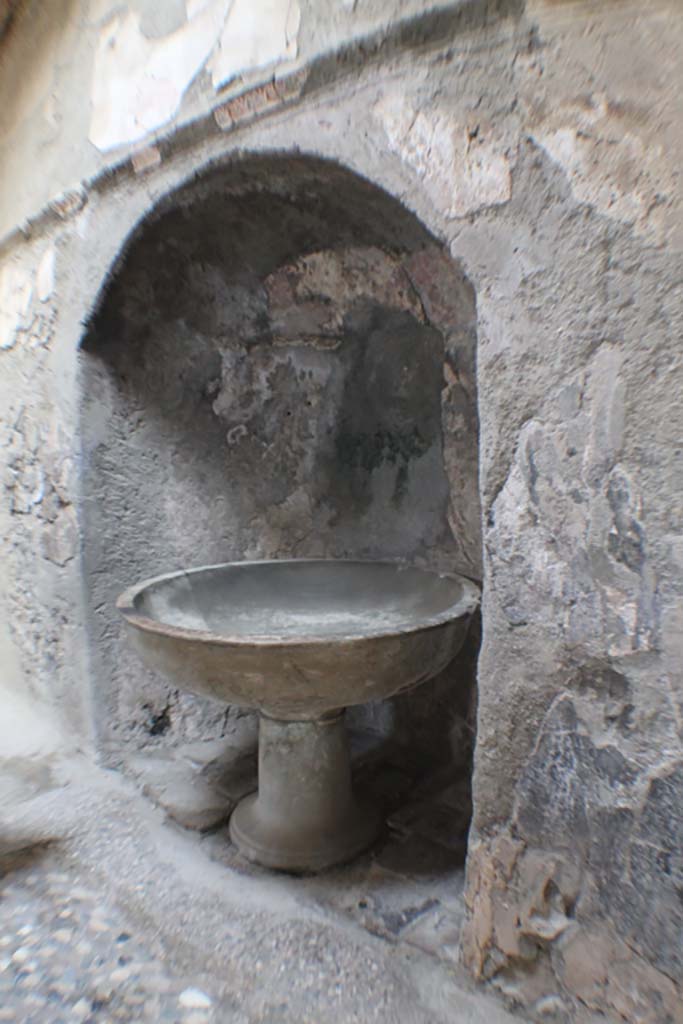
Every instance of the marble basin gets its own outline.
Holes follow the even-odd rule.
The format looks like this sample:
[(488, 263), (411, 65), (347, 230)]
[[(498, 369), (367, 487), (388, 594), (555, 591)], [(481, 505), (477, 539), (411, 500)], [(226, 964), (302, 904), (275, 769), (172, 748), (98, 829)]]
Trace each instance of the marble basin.
[(353, 799), (343, 708), (391, 696), (424, 682), (440, 672), (458, 652), (480, 595), (477, 586), (463, 577), (432, 572), (390, 562), (316, 560), (281, 560), (222, 564), (163, 575), (130, 587), (117, 602), (138, 653), (147, 664), (163, 673), (180, 689), (260, 711), (259, 792), (242, 801), (231, 818), (231, 836), (244, 855), (267, 866), (296, 871), (317, 870), (351, 857), (371, 843), (379, 831), (379, 814)]

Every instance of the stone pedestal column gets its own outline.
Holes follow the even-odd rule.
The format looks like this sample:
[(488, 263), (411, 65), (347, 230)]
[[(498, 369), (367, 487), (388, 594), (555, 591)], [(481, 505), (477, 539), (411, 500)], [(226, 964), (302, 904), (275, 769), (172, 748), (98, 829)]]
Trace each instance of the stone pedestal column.
[(298, 872), (316, 871), (350, 859), (372, 843), (381, 830), (381, 818), (378, 812), (357, 802), (352, 791), (349, 749), (343, 713), (312, 721), (280, 721), (262, 715), (260, 719), (259, 754), (259, 790), (240, 802), (230, 821), (230, 837), (244, 856), (267, 867)]

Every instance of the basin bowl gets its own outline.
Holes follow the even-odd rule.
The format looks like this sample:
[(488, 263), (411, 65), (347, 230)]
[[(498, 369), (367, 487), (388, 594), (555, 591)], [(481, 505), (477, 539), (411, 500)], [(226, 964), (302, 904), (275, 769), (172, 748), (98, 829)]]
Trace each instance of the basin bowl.
[(459, 651), (480, 596), (476, 585), (461, 576), (433, 572), (386, 561), (301, 560), (226, 563), (158, 576), (129, 588), (117, 601), (134, 646), (146, 664), (160, 671), (183, 690), (260, 711), (259, 792), (243, 800), (231, 818), (231, 836), (245, 856), (268, 866), (295, 871), (318, 870), (357, 854), (377, 837), (379, 814), (357, 802), (352, 794), (348, 748), (342, 715), (347, 706), (378, 700), (407, 690), (437, 675)]

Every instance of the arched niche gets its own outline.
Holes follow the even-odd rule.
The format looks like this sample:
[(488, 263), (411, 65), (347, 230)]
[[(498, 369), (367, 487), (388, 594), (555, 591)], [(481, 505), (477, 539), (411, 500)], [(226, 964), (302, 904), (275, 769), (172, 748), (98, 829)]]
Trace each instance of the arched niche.
[[(479, 578), (481, 563), (477, 466), (476, 295), (461, 270), (418, 219), (389, 194), (338, 163), (281, 153), (245, 156), (208, 169), (148, 211), (122, 252), (86, 328), (80, 354), (81, 516), (94, 706), (101, 747), (114, 759), (125, 750), (221, 735), (242, 727), (245, 715), (181, 694), (144, 669), (130, 652), (113, 604), (118, 593), (134, 580), (172, 569), (233, 559), (317, 556), (402, 559)], [(475, 627), (470, 645), (443, 677), (405, 697), (351, 713), (352, 724), (401, 739), (427, 758), (469, 764), (477, 641)]]

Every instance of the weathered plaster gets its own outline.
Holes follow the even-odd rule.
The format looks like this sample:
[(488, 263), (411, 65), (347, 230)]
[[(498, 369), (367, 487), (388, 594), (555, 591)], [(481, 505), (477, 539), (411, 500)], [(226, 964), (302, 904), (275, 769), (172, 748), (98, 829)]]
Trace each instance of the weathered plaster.
[[(351, 6), (328, 0), (263, 0), (263, 6), (234, 0), (189, 0), (172, 8), (153, 0), (129, 0), (124, 6), (112, 0), (57, 0), (48, 7), (37, 0), (26, 0), (3, 36), (0, 69), (0, 91), (15, 98), (0, 114), (0, 169), (4, 179), (13, 181), (12, 195), (0, 195), (0, 239), (28, 220), (34, 220), (78, 184), (106, 174), (110, 166), (134, 155), (141, 143), (155, 141), (164, 131), (189, 130), (212, 117), (216, 99), (240, 98), (248, 86), (269, 86), (291, 71), (317, 65), (321, 83), (351, 74), (384, 49), (400, 51), (433, 40), (440, 44), (452, 23), (458, 32), (472, 23), (496, 22), (518, 7), (516, 0), (499, 0), (491, 6), (457, 0), (446, 3), (423, 0), (402, 0), (397, 12), (395, 0), (370, 0)], [(125, 103), (114, 103), (115, 95), (127, 97)]]
[(295, 59), (297, 55), (297, 38), (300, 24), (301, 12), (298, 0), (232, 0), (226, 21), (210, 66), (213, 85), (218, 89), (237, 76), (253, 70)]
[(32, 296), (32, 278), (30, 272), (15, 261), (8, 259), (3, 264), (0, 273), (0, 347), (4, 349), (12, 348), (16, 344), (18, 333), (21, 329), (29, 310)]
[(622, 223), (632, 224), (636, 233), (649, 244), (659, 245), (668, 240), (677, 248), (682, 247), (680, 165), (683, 154), (683, 142), (675, 114), (683, 24), (667, 7), (653, 2), (645, 11), (629, 4), (605, 6), (603, 18), (613, 20), (614, 32), (581, 32), (581, 19), (548, 4), (537, 4), (540, 30), (537, 43), (517, 59), (522, 103), (531, 136), (565, 172), (575, 199)]
[(105, 151), (122, 145), (136, 142), (171, 119), (178, 109), (185, 91), (206, 60), (217, 40), (226, 14), (230, 6), (230, 0), (210, 0), (204, 6), (190, 5), (187, 22), (173, 32), (160, 38), (148, 39), (142, 31), (139, 14), (132, 12), (117, 15), (102, 28), (94, 56), (91, 98), (92, 110), (89, 139), (100, 150)]
[(514, 160), (515, 136), (498, 138), (499, 128), (483, 120), (475, 109), (463, 123), (455, 123), (447, 107), (430, 106), (427, 110), (416, 109), (403, 91), (398, 90), (382, 97), (375, 107), (376, 118), (386, 134), (389, 147), (400, 156), (423, 182), (426, 190), (445, 218), (462, 217), (488, 206), (502, 204), (511, 198), (511, 164)]

